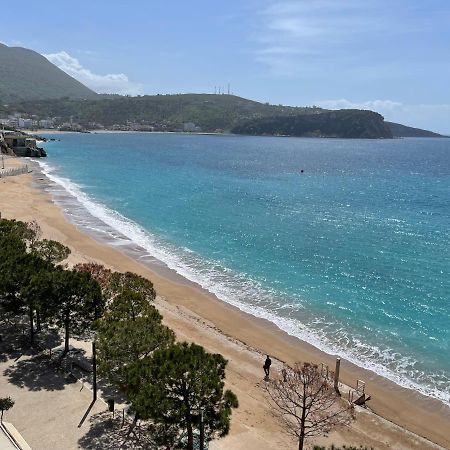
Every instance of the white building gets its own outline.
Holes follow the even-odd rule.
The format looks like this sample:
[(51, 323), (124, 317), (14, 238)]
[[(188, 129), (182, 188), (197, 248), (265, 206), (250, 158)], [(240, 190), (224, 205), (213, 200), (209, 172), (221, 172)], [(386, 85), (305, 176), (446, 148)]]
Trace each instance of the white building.
[(52, 128), (54, 127), (54, 123), (52, 119), (43, 119), (39, 121), (39, 127), (46, 129)]
[(28, 119), (20, 118), (18, 120), (18, 128), (25, 129), (31, 129), (33, 125), (33, 123), (32, 119)]

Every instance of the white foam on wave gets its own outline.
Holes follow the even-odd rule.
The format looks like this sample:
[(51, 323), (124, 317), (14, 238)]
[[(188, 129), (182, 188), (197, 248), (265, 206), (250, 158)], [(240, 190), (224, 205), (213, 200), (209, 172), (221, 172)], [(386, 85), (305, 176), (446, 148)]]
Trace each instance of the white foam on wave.
[[(287, 305), (284, 301), (280, 303), (276, 300), (276, 293), (265, 288), (259, 283), (242, 274), (238, 274), (214, 261), (209, 261), (199, 256), (189, 248), (178, 248), (159, 238), (128, 218), (92, 199), (76, 184), (67, 178), (55, 174), (56, 169), (46, 162), (38, 161), (43, 173), (47, 178), (60, 187), (83, 206), (93, 217), (101, 222), (96, 224), (84, 224), (84, 228), (111, 236), (110, 244), (120, 246), (127, 242), (115, 233), (121, 234), (146, 251), (151, 256), (163, 262), (171, 269), (215, 295), (221, 300), (234, 306), (256, 317), (268, 320), (287, 333), (302, 340), (331, 355), (337, 355), (360, 367), (367, 369), (390, 380), (403, 387), (417, 391), (427, 396), (437, 399), (450, 406), (450, 391), (433, 386), (433, 374), (416, 373), (417, 378), (423, 378), (423, 384), (419, 383), (407, 376), (411, 372), (415, 362), (409, 358), (397, 354), (391, 349), (382, 349), (364, 342), (348, 334), (348, 329), (337, 329), (334, 336), (335, 342), (322, 330), (331, 327), (318, 318), (313, 319), (307, 326), (296, 318), (284, 317), (275, 312), (288, 308), (300, 310), (302, 305)], [(311, 323), (316, 327), (313, 331)]]

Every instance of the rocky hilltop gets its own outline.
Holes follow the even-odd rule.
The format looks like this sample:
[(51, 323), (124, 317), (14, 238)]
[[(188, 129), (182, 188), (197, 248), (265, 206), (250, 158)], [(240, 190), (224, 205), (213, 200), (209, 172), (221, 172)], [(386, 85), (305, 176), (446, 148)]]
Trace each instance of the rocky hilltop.
[(382, 138), (393, 138), (393, 133), (380, 114), (371, 111), (355, 110), (340, 110), (336, 111), (325, 111), (317, 114), (301, 115), (285, 117), (280, 116), (268, 117), (246, 121), (234, 127), (231, 131), (236, 134), (283, 136), (316, 137), (339, 138), (365, 138), (369, 139)]

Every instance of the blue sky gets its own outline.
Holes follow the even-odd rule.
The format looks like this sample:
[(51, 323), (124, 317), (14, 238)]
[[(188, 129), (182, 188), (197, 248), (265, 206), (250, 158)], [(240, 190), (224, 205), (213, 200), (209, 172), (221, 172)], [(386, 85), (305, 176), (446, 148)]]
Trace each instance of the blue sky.
[(229, 82), (234, 94), (260, 101), (293, 105), (319, 105), (330, 108), (353, 107), (377, 110), (390, 120), (450, 133), (450, 0), (184, 0), (108, 0), (79, 0), (75, 2), (23, 0), (7, 4), (8, 17), (20, 17), (20, 27), (1, 27), (0, 40), (6, 44), (31, 48), (45, 55), (54, 63), (96, 91), (141, 94), (195, 92), (213, 92), (216, 85), (225, 90)]

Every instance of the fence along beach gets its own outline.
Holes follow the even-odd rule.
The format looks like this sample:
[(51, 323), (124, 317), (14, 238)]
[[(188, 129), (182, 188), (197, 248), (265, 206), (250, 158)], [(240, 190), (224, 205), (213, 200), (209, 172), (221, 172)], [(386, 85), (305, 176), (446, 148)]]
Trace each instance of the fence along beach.
[(25, 166), (15, 168), (1, 169), (0, 170), (0, 178), (8, 177), (13, 176), (25, 174), (29, 173), (28, 165), (23, 165)]

